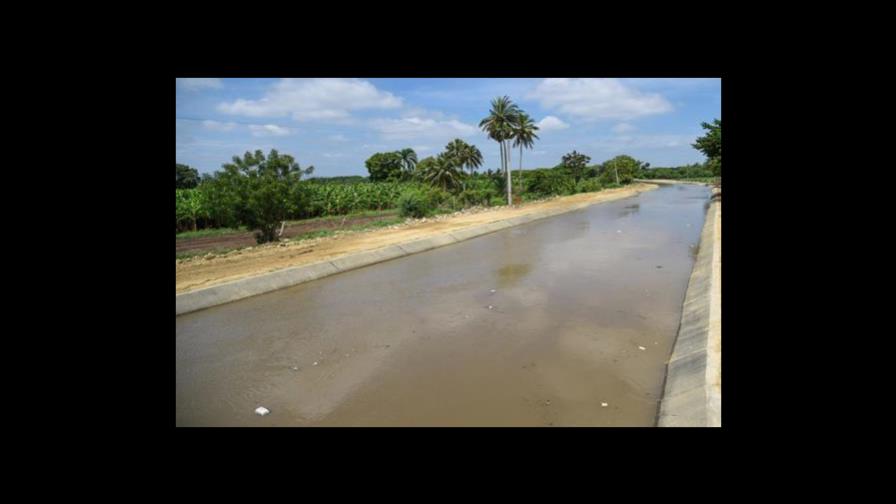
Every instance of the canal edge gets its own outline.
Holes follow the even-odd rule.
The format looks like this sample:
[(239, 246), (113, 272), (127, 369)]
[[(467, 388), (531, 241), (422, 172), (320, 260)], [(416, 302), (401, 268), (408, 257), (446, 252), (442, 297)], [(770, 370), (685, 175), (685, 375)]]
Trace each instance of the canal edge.
[(721, 427), (721, 189), (714, 188), (701, 235), (697, 259), (690, 277), (682, 309), (682, 316), (672, 353), (667, 363), (663, 394), (657, 414), (657, 427)]

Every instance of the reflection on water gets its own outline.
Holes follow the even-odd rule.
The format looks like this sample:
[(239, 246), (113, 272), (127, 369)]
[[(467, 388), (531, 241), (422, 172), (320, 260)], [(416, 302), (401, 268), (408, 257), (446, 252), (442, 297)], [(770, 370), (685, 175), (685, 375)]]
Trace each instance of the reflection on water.
[[(176, 425), (189, 426), (432, 426), (568, 426), (654, 426), (668, 358), (675, 339), (688, 280), (705, 214), (700, 198), (709, 199), (709, 189), (697, 186), (663, 186), (656, 190), (511, 228), (448, 246), (340, 274), (176, 318)], [(261, 405), (271, 413), (259, 418), (254, 412)]]
[(619, 211), (618, 216), (623, 217), (630, 215), (635, 214), (640, 210), (640, 206), (639, 202), (634, 204), (628, 205), (624, 207)]
[(498, 280), (498, 285), (501, 287), (509, 287), (514, 286), (517, 282), (528, 274), (532, 269), (532, 264), (509, 264), (497, 270)]

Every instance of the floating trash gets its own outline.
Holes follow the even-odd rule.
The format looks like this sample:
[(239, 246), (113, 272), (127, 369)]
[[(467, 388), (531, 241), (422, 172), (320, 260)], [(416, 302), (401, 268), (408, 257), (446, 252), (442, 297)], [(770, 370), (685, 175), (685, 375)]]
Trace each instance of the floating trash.
[(601, 405), (603, 407), (608, 407), (608, 403), (604, 402), (602, 402)]
[(264, 416), (270, 413), (270, 411), (266, 408), (262, 406), (261, 406), (257, 408), (256, 407), (255, 413), (260, 416)]
[(316, 360), (313, 364), (313, 366), (317, 366), (318, 364), (318, 363)]
[(642, 351), (646, 350), (646, 348), (642, 346), (638, 346), (639, 350), (643, 350)]

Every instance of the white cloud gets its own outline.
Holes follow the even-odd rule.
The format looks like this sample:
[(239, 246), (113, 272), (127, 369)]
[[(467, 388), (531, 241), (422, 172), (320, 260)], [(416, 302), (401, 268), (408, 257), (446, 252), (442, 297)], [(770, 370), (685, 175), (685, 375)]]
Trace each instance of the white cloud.
[(346, 154), (342, 153), (325, 153), (324, 152), (323, 157), (328, 158), (335, 158), (346, 157)]
[(201, 89), (214, 88), (221, 88), (222, 84), (221, 80), (217, 78), (176, 78), (176, 85), (182, 89), (190, 91), (196, 91)]
[(591, 145), (595, 147), (612, 151), (617, 151), (629, 149), (663, 149), (689, 147), (696, 139), (698, 135), (660, 134), (658, 135), (631, 135), (607, 137), (598, 140)]
[(359, 79), (320, 79), (281, 79), (261, 98), (257, 100), (238, 99), (230, 103), (222, 103), (217, 106), (218, 110), (225, 113), (257, 117), (278, 117), (290, 115), (297, 120), (328, 120), (349, 118), (351, 111), (365, 109), (386, 109), (400, 107), (402, 103), (401, 99), (387, 92), (379, 90), (369, 82)]
[(545, 117), (540, 121), (537, 124), (539, 131), (543, 131), (560, 130), (565, 129), (569, 127), (569, 125), (558, 118), (550, 115)]
[(378, 119), (371, 122), (372, 127), (380, 132), (383, 138), (389, 140), (403, 140), (421, 138), (428, 138), (448, 142), (454, 138), (470, 136), (479, 130), (475, 127), (457, 120), (440, 120), (416, 117), (406, 117), (398, 119)]
[(337, 135), (332, 135), (327, 138), (330, 140), (336, 142), (344, 142), (348, 141), (348, 139), (345, 135), (341, 134), (335, 134)]
[(612, 131), (616, 133), (624, 133), (633, 131), (637, 128), (629, 123), (622, 123), (618, 124), (612, 128)]
[(224, 132), (233, 130), (237, 125), (236, 123), (232, 122), (222, 122), (210, 120), (206, 120), (201, 123), (205, 128), (213, 131), (217, 131)]
[(615, 119), (626, 120), (644, 116), (668, 112), (672, 110), (672, 105), (661, 95), (654, 93), (645, 93), (625, 85), (617, 79), (580, 79), (553, 78), (544, 80), (529, 94), (529, 98), (537, 99), (543, 107), (588, 120)]
[(259, 137), (268, 136), (284, 136), (289, 134), (292, 132), (287, 128), (272, 124), (260, 125), (253, 124), (248, 126), (253, 136)]

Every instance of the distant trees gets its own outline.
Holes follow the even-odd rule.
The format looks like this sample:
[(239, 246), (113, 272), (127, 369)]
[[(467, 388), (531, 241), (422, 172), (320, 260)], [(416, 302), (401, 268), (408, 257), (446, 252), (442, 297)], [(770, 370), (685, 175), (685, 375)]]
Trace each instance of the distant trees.
[(575, 184), (579, 182), (579, 181), (584, 175), (587, 165), (591, 158), (583, 154), (574, 151), (563, 156), (562, 159), (561, 166), (573, 176)]
[(410, 148), (406, 148), (398, 151), (375, 153), (365, 161), (365, 165), (369, 173), (370, 182), (395, 181), (406, 180), (413, 177), (418, 161), (416, 152)]
[(707, 168), (711, 170), (714, 176), (721, 176), (721, 153), (722, 149), (721, 138), (721, 119), (716, 119), (711, 123), (702, 122), (701, 127), (707, 131), (705, 135), (698, 138), (692, 146), (703, 153), (707, 158)]
[(619, 155), (603, 163), (601, 170), (601, 181), (605, 183), (627, 184), (631, 182), (644, 165), (639, 161), (628, 155)]
[(369, 173), (369, 177), (372, 182), (401, 180), (402, 176), (403, 159), (399, 151), (394, 152), (376, 153), (365, 161), (365, 165)]
[(197, 170), (187, 165), (176, 163), (176, 189), (185, 189), (194, 188), (199, 184), (200, 178)]

